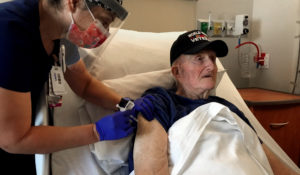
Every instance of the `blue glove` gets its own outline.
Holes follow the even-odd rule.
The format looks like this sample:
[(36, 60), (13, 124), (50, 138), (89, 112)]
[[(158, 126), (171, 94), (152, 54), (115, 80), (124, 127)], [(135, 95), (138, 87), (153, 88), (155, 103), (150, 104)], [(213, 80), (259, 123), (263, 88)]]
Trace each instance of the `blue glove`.
[(153, 120), (154, 118), (153, 112), (154, 108), (152, 101), (156, 100), (155, 99), (152, 95), (146, 95), (146, 96), (136, 99), (134, 102), (135, 106), (134, 104), (133, 110), (134, 110), (136, 115), (135, 115), (136, 117), (138, 113), (141, 112), (144, 118), (149, 121)]
[(107, 140), (115, 140), (123, 138), (129, 136), (133, 131), (136, 127), (136, 123), (135, 121), (131, 119), (130, 115), (134, 115), (133, 114), (134, 111), (130, 110), (122, 112), (117, 112), (106, 116), (95, 123), (96, 125), (96, 129), (100, 136), (100, 140), (102, 141)]

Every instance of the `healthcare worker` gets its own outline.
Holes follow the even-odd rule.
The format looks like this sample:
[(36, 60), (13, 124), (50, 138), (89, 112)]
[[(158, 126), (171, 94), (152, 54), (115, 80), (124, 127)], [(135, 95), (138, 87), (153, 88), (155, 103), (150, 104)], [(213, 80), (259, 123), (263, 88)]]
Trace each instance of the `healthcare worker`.
[(89, 101), (101, 106), (112, 109), (117, 109), (116, 106), (125, 106), (131, 102), (126, 98), (122, 98), (88, 73), (83, 62), (79, 57), (77, 46), (87, 48), (94, 48), (102, 45), (109, 35), (109, 25), (116, 20), (122, 21), (126, 18), (127, 12), (121, 5), (121, 0), (16, 0), (0, 4), (0, 149), (0, 170), (9, 174), (36, 174), (34, 153), (49, 153), (69, 148), (90, 144), (98, 141), (119, 139), (130, 135), (136, 126), (130, 117), (136, 116), (139, 111), (151, 121), (151, 106), (146, 99), (141, 98), (134, 101), (134, 109), (123, 112), (118, 112), (107, 116), (93, 124), (70, 127), (46, 126), (34, 126), (34, 116), (36, 115), (37, 103), (45, 84), (49, 78), (52, 85), (52, 93), (57, 93), (61, 90), (60, 77), (62, 75), (75, 93)]

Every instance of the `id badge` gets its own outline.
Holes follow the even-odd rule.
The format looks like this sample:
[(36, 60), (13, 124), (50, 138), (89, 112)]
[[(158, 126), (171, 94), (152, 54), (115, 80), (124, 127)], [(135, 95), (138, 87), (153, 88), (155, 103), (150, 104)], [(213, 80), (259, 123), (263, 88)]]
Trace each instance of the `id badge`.
[(50, 72), (50, 77), (51, 81), (50, 82), (52, 86), (52, 91), (54, 95), (61, 95), (66, 94), (66, 90), (64, 85), (65, 83), (64, 77), (63, 75), (62, 68), (58, 66), (52, 66), (52, 68)]

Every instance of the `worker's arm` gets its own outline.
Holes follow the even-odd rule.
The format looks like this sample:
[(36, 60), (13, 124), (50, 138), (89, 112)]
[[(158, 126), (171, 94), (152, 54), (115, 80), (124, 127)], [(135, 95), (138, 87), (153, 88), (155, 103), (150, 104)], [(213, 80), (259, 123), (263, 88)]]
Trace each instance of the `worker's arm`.
[(31, 126), (31, 100), (30, 93), (22, 93), (0, 88), (0, 147), (8, 152), (15, 153), (48, 153), (64, 149), (93, 143), (99, 140), (94, 132), (95, 126), (94, 124), (73, 127), (40, 126), (34, 127)]
[(116, 104), (120, 103), (121, 97), (121, 96), (116, 93), (112, 90), (106, 86), (100, 81), (93, 77), (86, 69), (83, 61), (80, 59), (78, 62), (70, 66), (68, 66), (66, 71), (64, 75), (66, 80), (72, 89), (76, 94), (89, 101), (100, 106), (111, 109), (116, 109)]
[(166, 132), (159, 122), (155, 119), (149, 122), (140, 115), (138, 117), (138, 127), (134, 145), (134, 170), (136, 175), (146, 175), (150, 174), (161, 175), (165, 175), (169, 174), (168, 166), (167, 143), (168, 137)]
[(262, 146), (268, 159), (274, 174), (275, 175), (300, 175), (294, 171), (281, 160), (280, 160), (278, 156), (273, 153), (265, 144), (262, 144)]

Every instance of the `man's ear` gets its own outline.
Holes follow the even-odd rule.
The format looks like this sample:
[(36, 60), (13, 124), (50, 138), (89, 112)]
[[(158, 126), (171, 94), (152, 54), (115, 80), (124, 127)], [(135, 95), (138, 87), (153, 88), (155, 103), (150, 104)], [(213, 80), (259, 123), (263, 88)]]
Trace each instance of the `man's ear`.
[(179, 67), (177, 66), (172, 66), (171, 69), (171, 71), (173, 75), (175, 78), (179, 77), (180, 73), (179, 72)]

